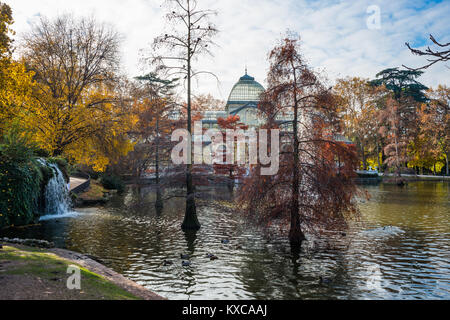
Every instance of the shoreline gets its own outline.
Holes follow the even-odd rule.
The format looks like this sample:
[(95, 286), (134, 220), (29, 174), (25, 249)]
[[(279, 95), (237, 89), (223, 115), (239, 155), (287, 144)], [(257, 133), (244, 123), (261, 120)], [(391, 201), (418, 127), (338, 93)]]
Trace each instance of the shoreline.
[(414, 182), (450, 182), (450, 176), (442, 176), (422, 175), (402, 174), (400, 178), (392, 174), (381, 174), (377, 176), (366, 176), (362, 177), (362, 176), (355, 178), (356, 183), (364, 185), (365, 184), (394, 184), (396, 183), (395, 179), (402, 179), (405, 183)]
[(60, 257), (82, 266), (93, 272), (102, 276), (111, 282), (131, 293), (145, 300), (167, 300), (167, 299), (151, 291), (131, 280), (109, 268), (98, 262), (83, 254), (68, 250), (64, 249), (56, 248), (48, 250)]
[[(13, 259), (1, 260), (2, 254), (6, 254), (10, 251), (4, 251), (10, 248), (25, 252), (36, 253), (40, 255), (44, 255), (46, 259), (53, 258), (57, 263), (62, 261), (67, 264), (74, 265), (84, 268), (88, 272), (116, 287), (139, 299), (146, 300), (167, 300), (167, 299), (151, 291), (131, 280), (85, 255), (80, 253), (58, 248), (39, 248), (2, 241), (0, 248), (0, 265), (13, 265), (18, 262)], [(5, 271), (14, 272), (17, 270), (2, 270), (0, 273), (0, 283), (5, 282)], [(42, 282), (40, 276), (25, 274), (21, 277), (27, 277), (28, 280), (33, 277)], [(20, 261), (20, 268), (31, 264), (29, 261)], [(28, 300), (41, 300), (42, 296), (38, 293), (36, 296)], [(68, 292), (57, 292), (55, 296), (64, 296)], [(10, 299), (6, 298), (6, 300), (14, 300), (14, 296), (11, 296)], [(12, 281), (20, 281), (20, 279), (16, 279)], [(83, 284), (83, 277), (80, 282)], [(51, 296), (48, 298), (52, 299), (55, 298)], [(68, 273), (65, 277), (70, 277)], [(13, 286), (18, 283), (12, 283)], [(20, 257), (23, 257), (21, 253)]]

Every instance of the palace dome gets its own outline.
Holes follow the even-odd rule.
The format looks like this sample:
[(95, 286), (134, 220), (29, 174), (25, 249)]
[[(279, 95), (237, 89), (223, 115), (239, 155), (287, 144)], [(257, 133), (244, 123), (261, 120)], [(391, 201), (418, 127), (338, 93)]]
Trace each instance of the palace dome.
[(265, 90), (263, 86), (259, 83), (253, 77), (249, 76), (246, 71), (246, 74), (242, 77), (240, 79), (234, 86), (231, 92), (228, 100), (228, 104), (245, 104), (249, 102), (260, 102), (260, 96)]

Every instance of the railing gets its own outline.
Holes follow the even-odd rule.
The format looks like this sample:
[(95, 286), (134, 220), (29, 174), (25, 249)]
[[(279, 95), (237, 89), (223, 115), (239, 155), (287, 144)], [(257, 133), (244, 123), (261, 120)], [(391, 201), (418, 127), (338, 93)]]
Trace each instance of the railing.
[(87, 190), (90, 186), (91, 182), (91, 178), (88, 174), (80, 172), (78, 172), (71, 175), (76, 178), (86, 179), (87, 181), (83, 183), (75, 188), (71, 190), (71, 193), (78, 194), (80, 194)]

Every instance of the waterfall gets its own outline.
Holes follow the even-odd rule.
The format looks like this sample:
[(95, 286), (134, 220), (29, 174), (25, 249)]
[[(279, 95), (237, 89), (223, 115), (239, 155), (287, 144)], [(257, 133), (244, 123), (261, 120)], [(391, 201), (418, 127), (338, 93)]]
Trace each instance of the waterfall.
[(56, 218), (66, 217), (75, 215), (70, 209), (71, 207), (71, 201), (68, 188), (62, 172), (56, 164), (50, 163), (43, 159), (39, 159), (39, 162), (44, 166), (51, 168), (54, 174), (52, 178), (48, 182), (45, 188), (44, 193), (44, 200), (45, 204), (44, 208), (43, 215), (40, 219), (41, 221)]

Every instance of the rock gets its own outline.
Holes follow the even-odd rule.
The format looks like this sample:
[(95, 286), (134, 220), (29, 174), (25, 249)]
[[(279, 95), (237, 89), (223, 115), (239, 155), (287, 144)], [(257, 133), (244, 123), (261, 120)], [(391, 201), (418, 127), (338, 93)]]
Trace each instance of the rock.
[(333, 280), (332, 279), (324, 278), (321, 276), (319, 279), (319, 284), (328, 284), (332, 283)]
[(182, 266), (185, 267), (190, 267), (191, 266), (191, 262), (189, 261), (182, 261)]
[(20, 240), (20, 242), (19, 243), (24, 245), (32, 247), (45, 248), (54, 248), (54, 243), (43, 240), (29, 239), (25, 239), (27, 240)]
[(208, 258), (212, 261), (220, 259), (215, 255), (213, 254), (208, 253), (210, 254), (207, 254), (207, 258)]
[(180, 254), (181, 259), (185, 260), (189, 260), (190, 259), (190, 255), (186, 254)]
[(397, 182), (397, 185), (400, 187), (404, 187), (406, 184), (404, 180), (400, 180), (402, 181)]
[(173, 265), (173, 262), (169, 260), (164, 260), (163, 265), (164, 263), (164, 267), (165, 266)]
[(86, 257), (96, 262), (101, 264), (105, 264), (105, 262), (99, 258), (95, 256), (89, 254), (85, 254)]
[(24, 245), (32, 247), (45, 248), (54, 248), (55, 246), (53, 242), (49, 242), (44, 240), (28, 239), (22, 239), (16, 238), (12, 239), (6, 238), (2, 238), (3, 242), (7, 242), (8, 243)]
[(397, 227), (393, 226), (384, 226), (386, 227), (382, 227), (374, 229), (369, 230), (365, 230), (361, 233), (366, 235), (364, 236), (385, 238), (398, 236), (405, 233), (406, 232)]

